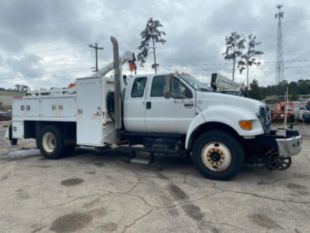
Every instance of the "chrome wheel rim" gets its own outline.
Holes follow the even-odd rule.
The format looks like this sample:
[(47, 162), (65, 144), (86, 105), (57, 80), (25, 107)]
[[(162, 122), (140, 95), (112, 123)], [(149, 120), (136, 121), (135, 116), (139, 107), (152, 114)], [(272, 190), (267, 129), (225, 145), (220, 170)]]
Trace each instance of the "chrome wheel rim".
[(49, 153), (51, 153), (55, 150), (56, 146), (56, 140), (55, 135), (50, 132), (46, 132), (48, 133), (45, 133), (42, 139), (42, 145), (45, 151)]
[(215, 142), (210, 142), (205, 145), (202, 149), (201, 153), (201, 157), (203, 162), (206, 167), (213, 171), (222, 171), (228, 168), (231, 163), (231, 153), (228, 147), (224, 144), (220, 142), (214, 141)]

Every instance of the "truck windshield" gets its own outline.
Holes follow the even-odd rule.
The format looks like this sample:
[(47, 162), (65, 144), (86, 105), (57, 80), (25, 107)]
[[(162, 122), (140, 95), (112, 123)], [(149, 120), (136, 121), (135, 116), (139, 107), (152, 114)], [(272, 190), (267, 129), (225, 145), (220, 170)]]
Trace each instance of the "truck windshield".
[(210, 91), (210, 90), (206, 84), (204, 84), (192, 76), (188, 74), (178, 74), (178, 78), (179, 77), (189, 85), (196, 90), (201, 91), (206, 91), (206, 92)]

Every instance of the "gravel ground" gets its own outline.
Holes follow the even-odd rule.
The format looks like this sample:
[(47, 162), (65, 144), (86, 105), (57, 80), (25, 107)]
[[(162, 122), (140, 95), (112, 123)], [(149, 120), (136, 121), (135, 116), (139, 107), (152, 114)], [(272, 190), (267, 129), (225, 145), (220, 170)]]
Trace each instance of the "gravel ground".
[[(34, 147), (34, 140), (20, 141), (18, 146), (11, 147), (3, 138), (5, 128), (0, 123), (0, 232), (6, 233), (79, 232), (157, 232), (210, 232), (214, 233), (225, 232), (291, 232), (295, 233), (310, 232), (310, 126), (301, 125), (297, 127), (303, 135), (303, 150), (298, 156), (294, 157), (292, 167), (286, 171), (267, 171), (245, 166), (236, 178), (228, 182), (213, 181), (203, 178), (194, 168), (190, 161), (176, 157), (156, 157), (155, 163), (148, 165), (133, 164), (128, 162), (128, 158), (119, 152), (111, 152), (107, 153), (81, 150), (69, 157), (58, 160), (47, 160), (42, 158), (40, 154)], [(24, 153), (11, 153), (23, 147), (29, 149)]]

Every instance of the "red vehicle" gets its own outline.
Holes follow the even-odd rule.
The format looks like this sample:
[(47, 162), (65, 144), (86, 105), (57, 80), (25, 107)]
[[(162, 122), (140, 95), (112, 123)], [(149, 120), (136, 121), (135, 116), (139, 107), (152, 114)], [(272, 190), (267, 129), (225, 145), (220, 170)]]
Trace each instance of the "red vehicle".
[[(272, 121), (282, 121), (284, 120), (285, 112), (285, 102), (283, 101), (281, 101), (277, 103), (271, 109), (271, 115)], [(288, 102), (287, 105), (287, 119), (290, 123), (291, 122), (295, 121), (295, 117), (294, 104), (290, 102)]]

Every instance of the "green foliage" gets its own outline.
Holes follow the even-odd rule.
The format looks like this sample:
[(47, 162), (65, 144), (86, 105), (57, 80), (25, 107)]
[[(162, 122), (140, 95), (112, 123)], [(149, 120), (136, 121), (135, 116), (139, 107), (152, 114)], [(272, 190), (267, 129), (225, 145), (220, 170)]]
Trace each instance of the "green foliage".
[[(251, 98), (252, 98), (260, 100), (265, 98), (266, 96), (270, 96), (279, 94), (284, 96), (285, 91), (287, 86), (288, 87), (289, 93), (289, 99), (293, 101), (294, 101), (299, 99), (299, 95), (309, 95), (310, 93), (310, 80), (300, 80), (296, 82), (293, 81), (289, 83), (288, 82), (284, 80), (278, 85), (270, 85), (266, 87), (260, 87), (257, 80), (253, 80), (250, 85), (249, 96)], [(243, 86), (242, 91), (243, 94), (246, 93), (246, 88), (247, 87)]]
[(240, 60), (238, 62), (238, 68), (241, 74), (243, 71), (243, 70), (248, 68), (252, 66), (253, 65), (259, 66), (261, 64), (260, 62), (256, 60), (256, 57), (263, 54), (263, 52), (255, 49), (255, 47), (259, 46), (262, 43), (256, 41), (256, 35), (255, 37), (252, 33), (248, 36), (248, 40), (246, 41), (247, 47), (247, 49), (246, 53), (245, 53), (240, 56)]
[(291, 97), (289, 98), (291, 101), (295, 101), (299, 100), (299, 95), (297, 94), (293, 94), (289, 96)]
[(261, 88), (260, 87), (259, 88), (258, 81), (254, 79), (250, 85), (249, 96), (249, 97), (254, 99), (261, 100), (265, 97), (263, 93)]
[(226, 48), (225, 52), (223, 53), (225, 61), (226, 60), (232, 60), (233, 62), (232, 78), (234, 81), (235, 66), (237, 58), (241, 57), (245, 48), (245, 41), (246, 41), (244, 37), (236, 32), (232, 32), (231, 35), (230, 35), (225, 38), (225, 42)]
[(146, 28), (140, 33), (142, 40), (138, 48), (140, 51), (137, 56), (137, 60), (141, 62), (141, 67), (145, 63), (148, 56), (151, 48), (153, 49), (154, 60), (154, 64), (152, 66), (155, 70), (156, 72), (156, 70), (159, 65), (156, 61), (156, 57), (155, 44), (158, 43), (164, 44), (167, 41), (162, 37), (167, 34), (162, 30), (160, 30), (161, 26), (162, 28), (163, 26), (159, 20), (153, 20), (151, 17), (146, 24)]

